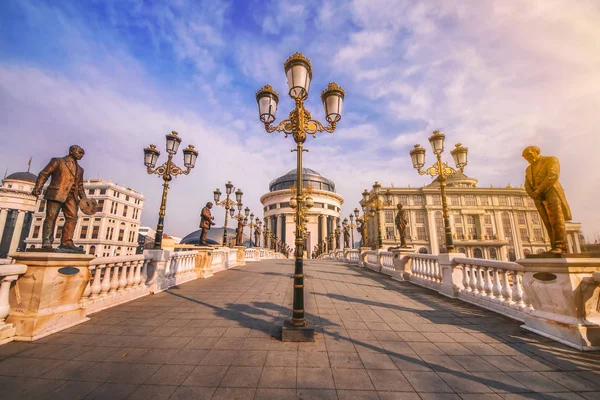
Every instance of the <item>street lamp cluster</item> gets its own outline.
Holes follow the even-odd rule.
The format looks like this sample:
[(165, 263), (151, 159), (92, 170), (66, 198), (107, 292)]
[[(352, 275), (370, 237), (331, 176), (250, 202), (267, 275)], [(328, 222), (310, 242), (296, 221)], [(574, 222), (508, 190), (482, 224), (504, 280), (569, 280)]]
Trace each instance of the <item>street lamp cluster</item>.
[[(303, 146), (308, 134), (315, 136), (320, 132), (334, 133), (337, 124), (341, 118), (342, 106), (345, 93), (343, 89), (335, 83), (330, 83), (326, 89), (322, 92), (321, 97), (325, 112), (325, 117), (329, 125), (325, 126), (320, 122), (313, 119), (310, 113), (304, 106), (304, 102), (308, 97), (310, 85), (313, 75), (312, 66), (310, 60), (300, 53), (295, 53), (284, 62), (284, 69), (288, 83), (288, 93), (295, 103), (295, 108), (290, 113), (288, 118), (276, 125), (271, 125), (275, 120), (280, 95), (269, 85), (262, 87), (256, 94), (256, 99), (258, 104), (259, 118), (268, 133), (281, 132), (286, 136), (291, 135), (296, 143), (297, 161), (295, 252), (295, 260), (293, 313), (291, 323), (291, 328), (301, 328), (307, 326), (304, 308), (304, 278), (303, 267), (304, 245), (304, 229), (302, 207), (307, 205), (307, 198), (303, 195), (302, 180), (302, 160)], [(282, 340), (313, 340), (314, 331), (309, 329), (297, 329), (288, 338), (285, 326)]]
[(235, 202), (230, 199), (230, 196), (233, 192), (234, 186), (230, 180), (225, 184), (225, 188), (226, 198), (222, 201), (220, 201), (221, 194), (222, 194), (219, 188), (216, 188), (214, 192), (213, 191), (214, 197), (215, 205), (224, 207), (225, 211), (225, 217), (223, 231), (223, 246), (227, 246), (227, 230), (228, 218), (229, 214), (234, 219), (235, 211), (235, 207), (236, 205), (240, 213), (243, 206), (242, 201), (243, 192), (238, 188), (235, 192), (235, 196), (236, 200)]

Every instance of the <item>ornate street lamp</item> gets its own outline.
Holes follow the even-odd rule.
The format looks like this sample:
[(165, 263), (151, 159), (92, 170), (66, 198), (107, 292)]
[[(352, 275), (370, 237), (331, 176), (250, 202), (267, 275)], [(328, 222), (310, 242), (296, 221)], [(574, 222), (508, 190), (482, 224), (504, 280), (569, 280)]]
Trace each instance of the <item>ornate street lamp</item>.
[(447, 177), (460, 173), (462, 174), (467, 163), (468, 148), (463, 147), (460, 143), (456, 144), (454, 149), (450, 152), (458, 169), (457, 171), (445, 162), (442, 162), (441, 156), (444, 150), (445, 135), (436, 130), (430, 138), (428, 139), (432, 147), (433, 152), (438, 160), (431, 166), (424, 171), (420, 170), (425, 164), (425, 156), (426, 150), (417, 143), (409, 153), (414, 167), (421, 176), (427, 174), (432, 177), (437, 176), (439, 177), (443, 214), (445, 234), (446, 248), (448, 253), (455, 253), (447, 203), (446, 192), (446, 185)]
[(236, 198), (236, 202), (231, 201), (229, 196), (233, 193), (234, 187), (230, 180), (225, 184), (226, 192), (226, 199), (220, 202), (221, 191), (218, 187), (214, 192), (214, 197), (215, 205), (219, 206), (223, 206), (225, 209), (225, 217), (223, 231), (223, 246), (227, 246), (227, 232), (228, 214), (231, 214), (232, 218), (235, 212), (234, 206), (237, 205), (241, 211), (242, 203), (241, 205), (242, 200), (243, 192), (238, 188), (235, 194)]
[(162, 165), (155, 168), (160, 153), (152, 143), (149, 147), (144, 149), (144, 163), (147, 168), (147, 174), (155, 174), (163, 178), (163, 190), (154, 244), (154, 249), (161, 249), (162, 245), (162, 238), (164, 226), (164, 219), (166, 212), (166, 205), (169, 186), (170, 181), (181, 174), (188, 175), (194, 167), (199, 153), (192, 144), (183, 150), (185, 171), (173, 163), (172, 158), (177, 153), (181, 140), (177, 132), (173, 131), (166, 135), (166, 150), (168, 154), (168, 160)]
[(353, 249), (354, 243), (354, 230), (356, 227), (356, 225), (354, 223), (354, 217), (356, 214), (358, 219), (358, 210), (359, 209), (355, 208), (354, 213), (349, 215), (350, 221), (349, 227), (351, 231), (351, 249)]
[(279, 96), (270, 85), (266, 85), (256, 93), (260, 119), (268, 133), (281, 132), (286, 136), (291, 134), (296, 144), (297, 160), (296, 209), (295, 250), (295, 269), (293, 287), (293, 313), (291, 322), (283, 326), (282, 341), (314, 341), (314, 329), (307, 327), (304, 306), (304, 277), (303, 268), (304, 240), (302, 206), (308, 200), (303, 197), (302, 178), (302, 159), (303, 145), (309, 133), (315, 137), (318, 132), (326, 132), (333, 133), (341, 117), (342, 105), (345, 94), (344, 90), (335, 83), (330, 83), (321, 95), (327, 121), (329, 125), (325, 126), (320, 122), (313, 119), (310, 113), (304, 106), (304, 101), (307, 99), (312, 78), (312, 66), (310, 60), (300, 53), (295, 53), (286, 60), (284, 67), (288, 82), (288, 93), (295, 102), (295, 109), (290, 112), (289, 118), (276, 125), (270, 125), (275, 121)]
[(363, 213), (366, 207), (370, 208), (372, 216), (376, 216), (377, 230), (378, 234), (377, 243), (377, 249), (382, 248), (383, 244), (381, 228), (381, 217), (380, 213), (382, 208), (386, 205), (390, 205), (392, 201), (392, 196), (389, 190), (384, 194), (385, 202), (381, 201), (379, 197), (381, 194), (381, 184), (378, 182), (374, 182), (372, 192), (374, 195), (373, 199), (370, 192), (366, 189), (362, 193), (363, 198), (361, 204), (363, 207)]

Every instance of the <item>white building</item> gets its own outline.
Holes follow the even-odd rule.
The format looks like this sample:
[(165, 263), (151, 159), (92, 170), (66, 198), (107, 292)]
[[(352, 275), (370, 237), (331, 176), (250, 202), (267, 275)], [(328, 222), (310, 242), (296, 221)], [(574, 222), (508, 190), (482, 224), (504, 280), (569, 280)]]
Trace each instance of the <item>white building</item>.
[(36, 206), (37, 198), (31, 194), (31, 192), (36, 182), (37, 176), (29, 172), (16, 172), (4, 178), (0, 187), (0, 258), (5, 258), (11, 253), (25, 250), (25, 238), (28, 236)]
[[(136, 248), (138, 244), (138, 232), (144, 200), (144, 196), (135, 190), (99, 179), (90, 179), (84, 182), (84, 188), (89, 198), (94, 199), (98, 202), (98, 212), (91, 216), (86, 215), (79, 211), (77, 223), (73, 238), (75, 245), (83, 246), (86, 252), (98, 256), (107, 256), (130, 255), (136, 254)], [(42, 241), (41, 236), (42, 224), (45, 217), (45, 200), (40, 200), (37, 206), (30, 234), (26, 241), (28, 247), (41, 247)], [(61, 213), (58, 218), (55, 229), (55, 241), (60, 238), (65, 217)]]
[[(503, 260), (514, 260), (530, 254), (540, 253), (550, 249), (549, 239), (533, 201), (522, 188), (515, 188), (510, 185), (504, 188), (488, 187), (477, 187), (477, 180), (460, 174), (448, 178), (446, 192), (455, 252), (465, 253), (468, 257)], [(386, 204), (380, 213), (380, 222), (384, 249), (399, 245), (399, 235), (394, 222), (397, 211), (397, 204), (402, 203), (407, 212), (408, 222), (406, 231), (407, 245), (423, 253), (437, 254), (445, 249), (445, 239), (439, 181), (435, 180), (430, 184), (419, 188), (381, 187), (380, 200), (385, 200), (385, 193), (389, 190), (392, 196), (392, 204)], [(581, 225), (577, 222), (566, 222), (568, 252), (581, 252), (580, 237)], [(374, 246), (377, 239), (376, 219), (367, 221), (367, 245)]]
[[(324, 240), (329, 234), (333, 232), (340, 223), (340, 208), (344, 201), (343, 197), (336, 193), (334, 182), (324, 177), (312, 169), (302, 168), (303, 187), (311, 186), (314, 205), (308, 213), (308, 218), (306, 226), (307, 230), (304, 246), (307, 258), (311, 256), (315, 245)], [(291, 187), (296, 184), (296, 168), (269, 183), (269, 193), (264, 194), (260, 200), (264, 208), (264, 224), (269, 230), (291, 249), (295, 248), (295, 210), (290, 207)]]

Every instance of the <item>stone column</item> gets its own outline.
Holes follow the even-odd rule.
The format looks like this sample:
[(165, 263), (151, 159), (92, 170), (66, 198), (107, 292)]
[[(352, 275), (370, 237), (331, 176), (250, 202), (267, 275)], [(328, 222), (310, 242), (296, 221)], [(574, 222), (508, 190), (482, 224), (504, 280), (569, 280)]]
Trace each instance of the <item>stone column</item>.
[(8, 211), (7, 209), (3, 209), (1, 210), (0, 211), (0, 242), (1, 242), (4, 231), (6, 221), (8, 213)]
[(16, 252), (19, 244), (20, 239), (24, 221), (25, 211), (21, 210), (18, 210), (17, 218), (15, 224), (15, 226), (11, 240), (9, 248), (9, 254)]
[(437, 227), (435, 221), (435, 213), (438, 210), (427, 210), (426, 215), (430, 241), (431, 251), (432, 254), (439, 254), (440, 245), (438, 241), (437, 231)]

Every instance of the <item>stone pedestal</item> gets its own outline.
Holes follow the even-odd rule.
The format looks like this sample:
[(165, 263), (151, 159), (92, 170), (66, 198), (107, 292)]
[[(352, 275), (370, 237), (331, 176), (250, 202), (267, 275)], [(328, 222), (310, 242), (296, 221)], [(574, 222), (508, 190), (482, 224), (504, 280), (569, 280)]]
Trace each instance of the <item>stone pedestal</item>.
[(365, 261), (364, 257), (366, 257), (365, 251), (369, 251), (372, 249), (369, 247), (360, 247), (359, 252), (359, 261), (358, 263), (360, 267), (365, 267)]
[(213, 276), (213, 273), (211, 267), (213, 256), (212, 254), (214, 249), (212, 247), (204, 246), (194, 248), (199, 252), (196, 259), (196, 266), (195, 271), (199, 277), (197, 278), (205, 279)]
[(465, 254), (459, 253), (441, 253), (438, 257), (438, 261), (442, 276), (442, 284), (438, 292), (450, 298), (457, 298), (459, 292), (462, 287), (462, 277), (463, 275), (462, 266), (456, 266), (453, 260), (456, 258), (465, 258)]
[(412, 254), (416, 252), (414, 248), (405, 248), (400, 248), (390, 249), (393, 254), (393, 263), (395, 271), (391, 276), (392, 279), (400, 281), (408, 280), (410, 275), (410, 260), (405, 259), (404, 257), (409, 254)]
[(314, 329), (309, 327), (294, 327), (290, 320), (286, 320), (282, 328), (282, 342), (314, 342)]
[(16, 253), (11, 255), (15, 263), (27, 265), (27, 271), (10, 289), (9, 297), (11, 312), (6, 322), (14, 324), (16, 331), (14, 340), (27, 341), (33, 341), (88, 320), (85, 310), (80, 304), (81, 297), (90, 279), (89, 266), (89, 261), (95, 258), (91, 255), (62, 253)]
[(242, 266), (246, 264), (245, 253), (246, 246), (235, 246), (235, 248), (237, 251), (237, 264), (238, 266)]
[(533, 311), (527, 316), (523, 328), (581, 350), (600, 350), (600, 294), (599, 282), (593, 278), (600, 269), (600, 258), (529, 258), (516, 261), (524, 267), (523, 285), (526, 296), (526, 302), (532, 305)]

